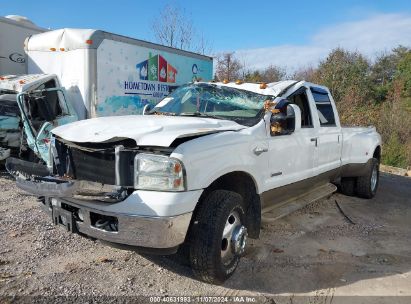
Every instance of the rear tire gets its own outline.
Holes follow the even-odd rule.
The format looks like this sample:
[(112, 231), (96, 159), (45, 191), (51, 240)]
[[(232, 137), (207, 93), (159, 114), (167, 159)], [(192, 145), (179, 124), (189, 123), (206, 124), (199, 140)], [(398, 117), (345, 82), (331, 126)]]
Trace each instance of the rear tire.
[(214, 190), (201, 203), (195, 215), (189, 236), (190, 256), (190, 263), (194, 273), (198, 278), (206, 282), (216, 284), (221, 284), (233, 274), (238, 264), (245, 247), (247, 239), (247, 231), (244, 226), (245, 220), (245, 215), (243, 207), (243, 201), (241, 195), (231, 191), (221, 190)]
[(379, 163), (378, 159), (372, 157), (371, 161), (371, 165), (369, 170), (365, 176), (362, 176), (357, 178), (356, 187), (356, 191), (358, 196), (362, 198), (370, 199), (374, 197), (378, 188), (379, 180)]

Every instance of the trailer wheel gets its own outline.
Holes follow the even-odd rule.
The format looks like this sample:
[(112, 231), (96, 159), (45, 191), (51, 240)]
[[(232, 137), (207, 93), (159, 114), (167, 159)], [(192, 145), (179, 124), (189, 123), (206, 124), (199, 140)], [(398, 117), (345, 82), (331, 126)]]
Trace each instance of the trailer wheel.
[(190, 263), (194, 273), (198, 278), (206, 282), (216, 284), (221, 284), (232, 275), (237, 267), (241, 256), (244, 252), (247, 241), (247, 230), (244, 225), (245, 221), (245, 217), (244, 210), (242, 206), (242, 197), (235, 192), (223, 190), (215, 190), (206, 197), (197, 210), (190, 235)]
[(354, 177), (342, 177), (341, 180), (339, 189), (342, 194), (349, 196), (354, 196), (355, 194), (356, 178)]
[(371, 159), (371, 164), (370, 169), (365, 176), (357, 177), (356, 188), (357, 195), (360, 197), (369, 199), (374, 197), (378, 188), (379, 182), (379, 163), (378, 159), (374, 158)]

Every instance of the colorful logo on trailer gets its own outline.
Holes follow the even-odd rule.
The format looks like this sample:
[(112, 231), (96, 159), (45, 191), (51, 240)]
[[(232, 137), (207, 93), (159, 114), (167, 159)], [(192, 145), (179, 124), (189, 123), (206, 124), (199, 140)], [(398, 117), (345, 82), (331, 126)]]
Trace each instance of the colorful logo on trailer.
[(175, 83), (176, 81), (177, 69), (170, 64), (160, 55), (151, 56), (151, 52), (149, 55), (149, 59), (141, 62), (136, 65), (136, 69), (138, 70), (139, 74), (140, 80), (158, 81), (160, 82)]

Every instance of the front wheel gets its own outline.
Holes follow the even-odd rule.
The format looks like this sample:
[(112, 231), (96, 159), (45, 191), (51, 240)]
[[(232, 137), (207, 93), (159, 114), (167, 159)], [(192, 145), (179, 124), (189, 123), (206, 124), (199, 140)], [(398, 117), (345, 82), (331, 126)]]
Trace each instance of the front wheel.
[(195, 216), (190, 233), (190, 264), (196, 276), (205, 282), (217, 284), (221, 284), (232, 275), (237, 267), (241, 256), (244, 252), (247, 241), (247, 229), (244, 225), (245, 217), (242, 200), (241, 196), (235, 192), (223, 190), (215, 190), (208, 195), (201, 204)]
[(360, 197), (369, 199), (374, 197), (377, 191), (377, 190), (379, 183), (379, 163), (378, 159), (372, 157), (371, 161), (371, 165), (369, 170), (365, 176), (362, 176), (357, 178), (356, 187), (357, 195)]

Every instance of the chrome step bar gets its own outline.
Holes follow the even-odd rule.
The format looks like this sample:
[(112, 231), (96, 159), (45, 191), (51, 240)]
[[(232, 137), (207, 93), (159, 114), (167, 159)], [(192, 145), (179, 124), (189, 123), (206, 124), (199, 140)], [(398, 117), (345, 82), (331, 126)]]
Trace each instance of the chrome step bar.
[(336, 185), (329, 183), (316, 188), (309, 192), (301, 196), (285, 201), (280, 204), (274, 206), (270, 209), (265, 211), (262, 215), (262, 223), (270, 223), (276, 220), (302, 208), (309, 204), (324, 198), (332, 195), (337, 189)]

